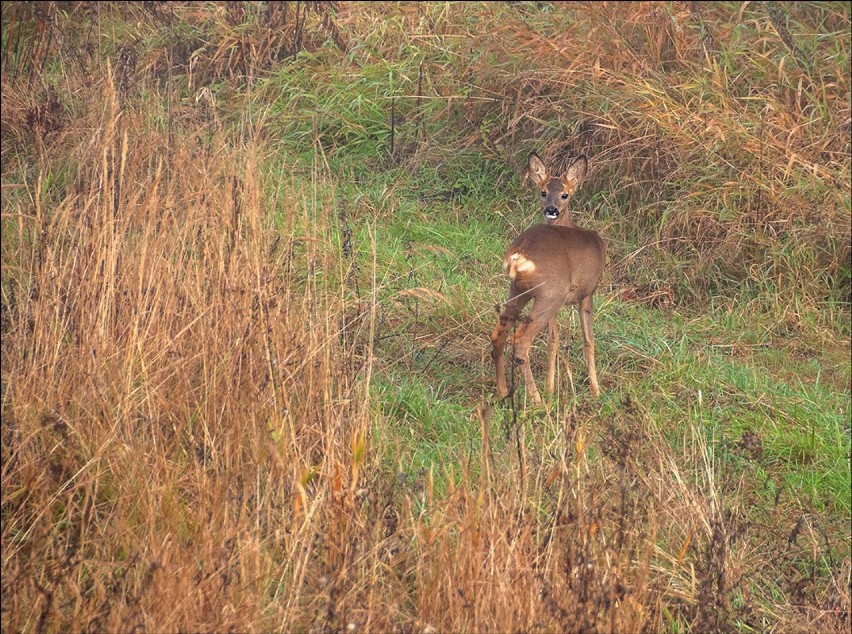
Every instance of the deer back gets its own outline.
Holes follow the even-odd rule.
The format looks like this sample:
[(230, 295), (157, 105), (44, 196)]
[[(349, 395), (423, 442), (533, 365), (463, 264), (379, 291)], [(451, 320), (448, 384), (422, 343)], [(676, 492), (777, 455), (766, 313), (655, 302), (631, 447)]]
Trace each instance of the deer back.
[(549, 224), (538, 224), (526, 230), (511, 244), (504, 258), (504, 267), (518, 293), (531, 293), (536, 296), (546, 296), (566, 302), (575, 303), (594, 292), (600, 281), (604, 266), (605, 248), (603, 241), (596, 232), (578, 227)]

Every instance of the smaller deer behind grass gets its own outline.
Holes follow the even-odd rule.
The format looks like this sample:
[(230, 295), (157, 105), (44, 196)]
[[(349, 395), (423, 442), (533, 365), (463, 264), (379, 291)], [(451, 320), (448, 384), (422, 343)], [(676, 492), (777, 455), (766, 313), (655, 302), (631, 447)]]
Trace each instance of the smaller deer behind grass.
[[(532, 152), (529, 159), (529, 176), (540, 192), (541, 206), (546, 224), (537, 224), (523, 232), (509, 247), (503, 259), (504, 269), (510, 279), (508, 299), (491, 336), (492, 352), (499, 396), (505, 399), (510, 393), (505, 377), (504, 350), (508, 338), (524, 307), (533, 300), (528, 316), (522, 320), (513, 337), (514, 364), (521, 367), (527, 392), (534, 405), (542, 403), (528, 359), (531, 342), (546, 324), (549, 330), (546, 387), (548, 394), (553, 394), (559, 335), (556, 314), (563, 305), (577, 305), (584, 342), (584, 354), (588, 367), (591, 395), (598, 396), (600, 392), (596, 373), (593, 329), (593, 295), (600, 281), (605, 262), (605, 245), (598, 233), (580, 227), (572, 221), (568, 207), (569, 201), (586, 176), (588, 165), (587, 157), (581, 156), (573, 161), (563, 176), (551, 176), (539, 156)], [(573, 388), (573, 378), (569, 362), (566, 355), (566, 369)]]

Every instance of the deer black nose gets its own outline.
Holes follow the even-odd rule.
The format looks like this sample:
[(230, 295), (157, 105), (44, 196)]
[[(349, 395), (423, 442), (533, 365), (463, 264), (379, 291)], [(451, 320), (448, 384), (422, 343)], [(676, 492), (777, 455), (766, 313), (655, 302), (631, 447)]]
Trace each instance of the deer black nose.
[(559, 217), (559, 212), (555, 206), (549, 206), (544, 209), (544, 213), (547, 218), (553, 219)]

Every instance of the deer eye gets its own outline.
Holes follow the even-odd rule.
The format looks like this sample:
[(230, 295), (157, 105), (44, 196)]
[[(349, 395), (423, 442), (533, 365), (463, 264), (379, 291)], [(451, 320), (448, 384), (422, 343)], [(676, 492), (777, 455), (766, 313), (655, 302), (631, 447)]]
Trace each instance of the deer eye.
[(569, 197), (570, 196), (566, 193), (563, 193), (561, 196), (562, 200), (567, 200)]
[(546, 197), (546, 193), (545, 191), (541, 191), (540, 193), (543, 198)]

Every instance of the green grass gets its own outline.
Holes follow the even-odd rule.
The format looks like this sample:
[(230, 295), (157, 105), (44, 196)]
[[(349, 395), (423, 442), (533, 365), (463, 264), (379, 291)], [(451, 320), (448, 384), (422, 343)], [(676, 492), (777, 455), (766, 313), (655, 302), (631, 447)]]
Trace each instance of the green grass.
[[(626, 396), (640, 403), (675, 447), (692, 425), (704, 426), (712, 435), (714, 448), (726, 457), (719, 462), (720, 474), (729, 479), (750, 478), (754, 487), (767, 489), (770, 498), (778, 485), (817, 510), (827, 509), (842, 515), (850, 513), (849, 454), (850, 450), (849, 401), (843, 386), (849, 381), (849, 364), (814, 351), (803, 361), (801, 349), (774, 346), (758, 323), (749, 323), (741, 316), (683, 310), (658, 310), (621, 302), (605, 291), (599, 293), (596, 323), (599, 372), (605, 391), (599, 406), (602, 416), (617, 415)], [(387, 240), (384, 246), (399, 257), (379, 260), (388, 268), (383, 278), (398, 280), (400, 286), (409, 285), (440, 290), (448, 302), (430, 301), (388, 309), (388, 318), (401, 332), (376, 346), (380, 357), (392, 359), (383, 396), (391, 419), (418, 423), (412, 446), (411, 464), (441, 464), (457, 460), (456, 444), (447, 441), (445, 434), (466, 439), (472, 431), (468, 419), (483, 390), (489, 391), (492, 379), (486, 336), (493, 313), (488, 300), (505, 294), (499, 284), (477, 292), (484, 271), (467, 267), (461, 271), (452, 268), (452, 259), (438, 256), (412, 261), (400, 256), (406, 243), (430, 244), (421, 237), (442, 228), (442, 223), (422, 220), (416, 231), (401, 235), (399, 241)], [(476, 337), (457, 317), (467, 312), (481, 328), (478, 343), (480, 358), (468, 351), (465, 371), (459, 372), (460, 356), (442, 346), (447, 328), (460, 327), (459, 338)], [(570, 352), (583, 401), (587, 390), (577, 323), (572, 318)], [(540, 376), (546, 351), (543, 335), (534, 348), (534, 367)], [(741, 446), (748, 440), (760, 443), (759, 455), (749, 456)], [(564, 407), (568, 393), (567, 380), (563, 376), (561, 401)], [(453, 232), (446, 232), (445, 245), (456, 245)], [(463, 289), (449, 294), (447, 288)], [(491, 269), (499, 267), (495, 257)], [(470, 372), (479, 374), (472, 382)]]
[[(795, 3), (784, 8), (802, 64), (770, 25), (764, 5), (562, 5), (546, 3), (437, 3), (340, 7), (338, 44), (330, 36), (328, 6), (301, 3), (307, 24), (299, 53), (266, 5), (86, 8), (48, 5), (63, 28), (43, 65), (33, 58), (43, 18), (20, 2), (17, 23), (4, 4), (3, 269), (3, 470), (4, 578), (4, 629), (83, 628), (260, 629), (482, 629), (553, 630), (589, 618), (586, 629), (700, 631), (806, 630), (828, 614), (848, 624), (852, 453), (849, 340), (849, 8), (844, 3)], [(508, 288), (500, 260), (510, 240), (539, 219), (537, 194), (519, 178), (533, 148), (557, 166), (584, 151), (593, 169), (574, 201), (579, 224), (599, 231), (608, 244), (607, 270), (594, 301), (600, 399), (591, 400), (577, 319), (564, 309), (561, 356), (571, 358), (576, 393), (559, 367), (557, 391), (541, 409), (528, 406), (522, 386), (506, 403), (495, 398), (489, 336)], [(547, 342), (540, 335), (530, 356), (541, 389)], [(119, 68), (120, 52), (130, 47), (139, 55), (135, 68)], [(151, 207), (143, 206), (162, 163), (166, 170)], [(49, 133), (35, 124), (48, 108), (58, 127)]]
[[(785, 322), (773, 312), (784, 306), (748, 298), (765, 299), (765, 294), (747, 291), (739, 298), (713, 300), (696, 307), (661, 310), (620, 302), (615, 284), (598, 293), (597, 336), (601, 377), (613, 395), (602, 398), (603, 413), (614, 412), (625, 391), (652, 410), (654, 420), (674, 442), (693, 423), (712, 429), (717, 448), (727, 453), (745, 435), (761, 438), (762, 456), (753, 464), (732, 458), (734, 467), (723, 463), (727, 478), (775, 479), (813, 505), (846, 513), (850, 512), (848, 395), (849, 367), (835, 352), (835, 339), (824, 356), (815, 341), (800, 341), (797, 333), (784, 335)], [(355, 231), (356, 254), (368, 255), (370, 234), (375, 236), (383, 316), (378, 353), (388, 368), (381, 392), (389, 418), (419, 427), (406, 442), (406, 460), (419, 469), (459, 459), (448, 437), (469, 438), (469, 413), (490, 384), (490, 362), (485, 351), (495, 305), (505, 297), (505, 284), (500, 271), (500, 257), (510, 237), (524, 228), (536, 208), (533, 194), (512, 188), (513, 198), (502, 198), (492, 185), (498, 178), (485, 161), (480, 169), (467, 168), (464, 157), (454, 157), (458, 178), (453, 182), (440, 174), (453, 169), (426, 164), (416, 174), (398, 170), (382, 171), (359, 186), (357, 177), (341, 184)], [(366, 138), (334, 147), (330, 153), (340, 166), (357, 164), (363, 153), (375, 158), (386, 139), (372, 138), (373, 150), (365, 151)], [(354, 91), (361, 106), (379, 92), (367, 72), (363, 83), (325, 87), (339, 99)], [(584, 369), (575, 322), (572, 353), (574, 365)], [(807, 336), (820, 337), (820, 316), (816, 316), (815, 330), (793, 324)], [(459, 339), (467, 351), (455, 355), (452, 339)], [(677, 296), (690, 299), (691, 290), (683, 287)], [(543, 336), (537, 345), (539, 358), (544, 356)], [(373, 110), (373, 126), (385, 125)], [(675, 261), (664, 265), (663, 271), (681, 264)], [(343, 115), (339, 124), (352, 125)]]
[[(812, 507), (848, 515), (850, 511), (849, 457), (850, 443), (848, 384), (850, 369), (839, 341), (821, 350), (819, 320), (805, 327), (778, 319), (770, 307), (749, 302), (748, 295), (698, 306), (657, 309), (622, 301), (614, 284), (598, 292), (596, 324), (599, 370), (605, 390), (600, 406), (602, 415), (616, 415), (625, 396), (642, 403), (674, 447), (692, 425), (703, 425), (712, 436), (714, 449), (725, 457), (719, 463), (720, 474), (729, 479), (747, 478), (770, 499), (779, 486)], [(460, 460), (479, 432), (470, 426), (470, 412), (492, 385), (487, 335), (493, 326), (494, 305), (505, 299), (506, 285), (500, 270), (500, 256), (514, 225), (521, 226), (536, 202), (528, 191), (527, 201), (496, 199), (487, 187), (490, 175), (470, 179), (470, 190), (486, 192), (481, 198), (469, 193), (463, 200), (435, 203), (418, 199), (421, 178), (396, 173), (391, 196), (364, 204), (375, 210), (377, 221), (355, 234), (356, 253), (368, 254), (368, 232), (375, 232), (383, 318), (376, 352), (383, 368), (380, 396), (384, 414), (399, 425), (404, 461), (415, 472)], [(586, 387), (578, 325), (571, 315), (570, 350), (583, 401)], [(540, 378), (545, 349), (543, 335), (534, 348), (534, 366)], [(743, 457), (745, 442), (760, 443), (759, 457)], [(559, 402), (565, 407), (569, 388), (563, 378)], [(496, 430), (506, 423), (500, 415), (493, 420)], [(353, 196), (372, 199), (370, 188)], [(566, 324), (568, 310), (560, 318)]]

